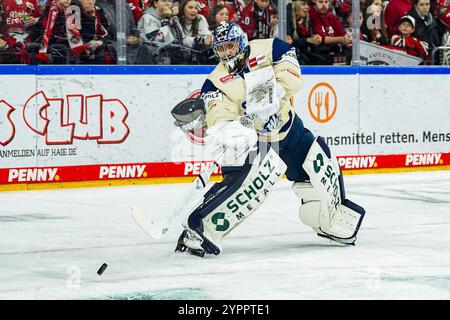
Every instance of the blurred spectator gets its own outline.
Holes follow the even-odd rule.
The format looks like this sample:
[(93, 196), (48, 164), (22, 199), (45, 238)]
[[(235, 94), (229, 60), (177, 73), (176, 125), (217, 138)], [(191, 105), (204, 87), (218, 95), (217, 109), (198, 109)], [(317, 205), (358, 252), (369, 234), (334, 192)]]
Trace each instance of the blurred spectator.
[(226, 6), (229, 8), (229, 21), (234, 22), (238, 22), (240, 18), (245, 7), (245, 1), (243, 0), (227, 0), (225, 1), (224, 1)]
[[(164, 0), (158, 0), (153, 2), (153, 7), (148, 8), (139, 22), (138, 27), (143, 37), (156, 58), (158, 64), (187, 64), (198, 63), (199, 58), (204, 58), (196, 53), (195, 57), (193, 49), (203, 50), (212, 43), (212, 37), (205, 18), (197, 14), (197, 1), (184, 1), (178, 5), (174, 12), (172, 1)], [(178, 11), (178, 17), (173, 14)], [(206, 60), (208, 55), (204, 54)]]
[(145, 41), (153, 43), (158, 43), (161, 45), (175, 43), (181, 44), (184, 36), (183, 33), (182, 28), (177, 18), (172, 10), (173, 4), (173, 0), (154, 0), (151, 7), (146, 9), (144, 14), (139, 21), (138, 26), (141, 38)]
[(178, 16), (185, 37), (183, 40), (184, 45), (190, 48), (202, 50), (208, 48), (212, 43), (212, 34), (209, 28), (208, 22), (205, 17), (199, 14), (197, 9), (198, 1), (196, 0), (181, 0), (179, 7), (179, 12)]
[(225, 6), (228, 11), (229, 21), (231, 22), (238, 21), (240, 14), (245, 6), (244, 0), (198, 0), (198, 13), (202, 15), (208, 20), (212, 10), (210, 9), (215, 7), (220, 4)]
[(398, 32), (398, 27), (400, 23), (400, 19), (407, 14), (407, 13), (413, 6), (412, 0), (390, 0), (385, 9), (385, 13), (384, 15), (387, 28), (388, 37), (390, 38)]
[(413, 36), (421, 41), (428, 51), (430, 54), (434, 48), (440, 45), (440, 37), (438, 33), (438, 24), (436, 20), (430, 12), (430, 0), (414, 0), (414, 7), (407, 13), (415, 19), (415, 30)]
[(40, 44), (38, 51), (34, 55), (35, 63), (42, 62), (46, 62), (54, 64), (63, 64), (70, 63), (71, 59), (75, 59), (81, 53), (85, 51), (87, 47), (84, 43), (80, 32), (81, 26), (79, 13), (81, 9), (75, 5), (71, 5), (71, 0), (55, 0), (48, 5), (45, 9), (37, 24), (33, 26), (29, 36), (31, 40)]
[[(350, 36), (352, 36), (353, 24), (352, 7), (351, 0), (330, 0), (330, 4), (332, 5), (330, 10), (332, 14), (336, 15), (341, 22), (341, 23), (344, 28), (344, 32)], [(366, 3), (362, 1), (364, 0), (360, 0), (359, 18), (360, 32), (360, 40), (368, 41), (367, 32), (362, 32), (361, 27), (364, 21), (364, 15), (361, 14), (364, 12), (365, 4), (361, 6), (361, 2)], [(352, 43), (347, 46), (352, 46)]]
[(270, 17), (270, 29), (269, 38), (273, 38), (278, 37), (278, 13), (276, 9), (274, 8), (273, 12)]
[(341, 21), (345, 29), (346, 28), (351, 28), (352, 26), (352, 9), (351, 0), (330, 0), (330, 4), (332, 5), (331, 12), (338, 17)]
[(126, 0), (130, 8), (134, 19), (137, 24), (138, 22), (144, 13), (144, 9), (145, 10), (148, 3), (147, 1), (139, 0)]
[(309, 12), (314, 33), (319, 35), (322, 40), (322, 44), (340, 44), (347, 45), (351, 44), (352, 39), (349, 35), (345, 33), (344, 27), (337, 17), (329, 11), (330, 5), (329, 0), (316, 0), (314, 6), (310, 8)]
[(450, 0), (431, 0), (431, 5), (430, 12), (432, 15), (437, 21), (438, 25), (438, 32), (440, 39), (447, 31), (447, 25), (443, 22), (441, 18), (444, 14), (450, 10)]
[(351, 0), (332, 0), (331, 3), (332, 3), (335, 10), (335, 14), (342, 17), (346, 16), (351, 15), (352, 7), (352, 5)]
[(434, 17), (438, 17), (442, 14), (441, 10), (445, 10), (447, 9), (445, 8), (450, 6), (450, 1), (448, 0), (433, 0), (431, 3), (431, 8), (430, 13), (431, 11)]
[(211, 8), (213, 8), (213, 5), (211, 0), (200, 0), (196, 3), (198, 3), (197, 7), (198, 13), (207, 19), (208, 19), (209, 15), (211, 11)]
[(400, 23), (398, 29), (399, 33), (391, 38), (391, 45), (395, 47), (400, 48), (408, 54), (414, 56), (426, 59), (428, 55), (427, 49), (426, 48), (421, 41), (414, 37), (412, 35), (415, 29), (415, 24), (416, 22), (414, 18), (408, 15), (401, 18)]
[(220, 23), (224, 21), (229, 22), (229, 18), (228, 9), (225, 5), (221, 4), (217, 4), (210, 12), (209, 16), (208, 17), (208, 22), (210, 30), (213, 31)]
[(386, 25), (384, 19), (384, 9), (383, 5), (382, 0), (369, 0), (366, 7), (366, 15), (365, 22), (362, 26), (362, 30), (368, 37), (367, 41), (372, 42), (370, 43), (381, 45), (389, 44), (389, 38), (387, 32)]
[(442, 39), (441, 46), (446, 47), (442, 52), (441, 59), (441, 64), (446, 65), (450, 65), (450, 3), (446, 4), (439, 7), (439, 17), (438, 15), (439, 20), (446, 29), (442, 37)]
[(367, 26), (366, 28), (365, 18), (364, 9), (360, 7), (359, 16), (360, 34), (360, 40), (363, 41), (369, 42), (369, 32)]
[(297, 50), (297, 57), (301, 65), (306, 65), (323, 64), (327, 61), (323, 57), (314, 54), (314, 48), (322, 42), (321, 36), (314, 34), (313, 35), (311, 22), (309, 16), (309, 10), (310, 8), (308, 0), (294, 0), (292, 3), (292, 24), (288, 30), (288, 34), (285, 39), (285, 41), (294, 46)]
[[(133, 17), (132, 10), (129, 6), (126, 6), (126, 18), (125, 22), (126, 44), (126, 64), (152, 64), (154, 61), (152, 54), (145, 44), (143, 44), (140, 35)], [(111, 46), (115, 48), (117, 40), (116, 37), (117, 30), (116, 25), (116, 0), (97, 0), (97, 5), (103, 9), (109, 23), (109, 30)]]
[(239, 25), (242, 27), (243, 31), (247, 33), (248, 39), (249, 41), (255, 39), (265, 39), (271, 37), (272, 30), (277, 22), (273, 16), (277, 14), (270, 0), (251, 0), (248, 4), (244, 9), (241, 14), (239, 21)]
[(0, 0), (0, 7), (0, 63), (27, 63), (26, 53), (25, 49), (28, 41), (28, 37), (31, 29), (38, 21), (42, 11), (37, 0)]
[(316, 0), (314, 6), (310, 8), (309, 13), (311, 20), (313, 34), (318, 34), (321, 38), (321, 45), (317, 46), (315, 52), (322, 55), (327, 58), (329, 64), (341, 64), (348, 60), (347, 54), (351, 51), (346, 49), (352, 44), (352, 37), (350, 34), (346, 33), (342, 24), (338, 17), (330, 12), (330, 4), (329, 0)]
[(444, 5), (439, 8), (439, 12), (438, 17), (439, 21), (446, 27), (446, 30), (447, 32), (449, 27), (450, 29), (450, 2), (449, 0), (448, 4)]
[(103, 9), (96, 5), (96, 0), (80, 0), (81, 6), (81, 36), (87, 48), (80, 56), (80, 62), (86, 64), (110, 64), (115, 63), (115, 53), (112, 47), (107, 47), (107, 42), (110, 37), (108, 32), (109, 24)]

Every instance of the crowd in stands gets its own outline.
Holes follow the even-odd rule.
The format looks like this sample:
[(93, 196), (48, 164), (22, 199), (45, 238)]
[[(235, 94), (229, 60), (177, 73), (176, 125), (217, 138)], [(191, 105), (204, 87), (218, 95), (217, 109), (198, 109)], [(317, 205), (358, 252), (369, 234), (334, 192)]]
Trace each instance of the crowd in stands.
[[(218, 63), (212, 51), (212, 35), (215, 27), (222, 21), (237, 22), (247, 34), (249, 40), (279, 37), (277, 0), (29, 0), (0, 0), (0, 64), (117, 64), (117, 51), (116, 1), (125, 1), (126, 64), (214, 64)], [(360, 40), (423, 59), (422, 64), (450, 64), (450, 0), (360, 0), (359, 22), (360, 26)], [(285, 41), (296, 47), (299, 61), (303, 65), (345, 65), (351, 63), (352, 43), (352, 9), (351, 0), (291, 0), (287, 5), (287, 21)]]

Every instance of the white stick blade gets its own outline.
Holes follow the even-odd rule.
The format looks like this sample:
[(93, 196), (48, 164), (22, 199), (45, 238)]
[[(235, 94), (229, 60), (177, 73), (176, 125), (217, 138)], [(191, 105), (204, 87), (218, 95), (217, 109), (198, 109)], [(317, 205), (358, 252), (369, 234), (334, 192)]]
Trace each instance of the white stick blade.
[(143, 213), (136, 207), (132, 207), (131, 211), (131, 215), (138, 226), (145, 232), (155, 239), (161, 239), (166, 232), (167, 232), (167, 228), (163, 228), (147, 217), (143, 215)]

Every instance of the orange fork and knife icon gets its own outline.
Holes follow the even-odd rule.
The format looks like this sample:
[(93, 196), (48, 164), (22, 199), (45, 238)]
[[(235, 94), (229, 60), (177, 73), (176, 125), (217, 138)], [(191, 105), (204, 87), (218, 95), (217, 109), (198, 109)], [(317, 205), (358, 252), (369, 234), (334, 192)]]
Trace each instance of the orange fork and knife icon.
[[(315, 95), (315, 105), (317, 109), (317, 114), (316, 114), (319, 119), (322, 119), (321, 115), (321, 111), (323, 103), (323, 92), (317, 92), (316, 90)], [(329, 92), (326, 92), (325, 99), (325, 118), (329, 118)]]
[(337, 99), (336, 94), (333, 87), (329, 83), (322, 82), (315, 85), (311, 91), (309, 95), (308, 103), (309, 111), (312, 117), (318, 122), (323, 123), (327, 122), (332, 119), (336, 111), (337, 103)]

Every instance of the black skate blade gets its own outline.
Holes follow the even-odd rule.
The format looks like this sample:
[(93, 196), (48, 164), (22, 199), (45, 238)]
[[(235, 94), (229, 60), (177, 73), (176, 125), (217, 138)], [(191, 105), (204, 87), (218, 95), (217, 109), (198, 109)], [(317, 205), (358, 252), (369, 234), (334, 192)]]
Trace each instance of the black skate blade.
[(188, 248), (186, 252), (192, 255), (200, 257), (204, 257), (205, 255), (205, 251), (203, 250), (197, 250), (189, 248)]
[(334, 242), (347, 246), (355, 246), (356, 238), (356, 237), (348, 239), (344, 239), (338, 238), (328, 235), (317, 233), (318, 236), (321, 237), (331, 240)]
[(200, 257), (204, 257), (205, 253), (205, 251), (203, 250), (198, 250), (192, 249), (184, 245), (177, 245), (175, 252), (184, 252), (191, 255)]

